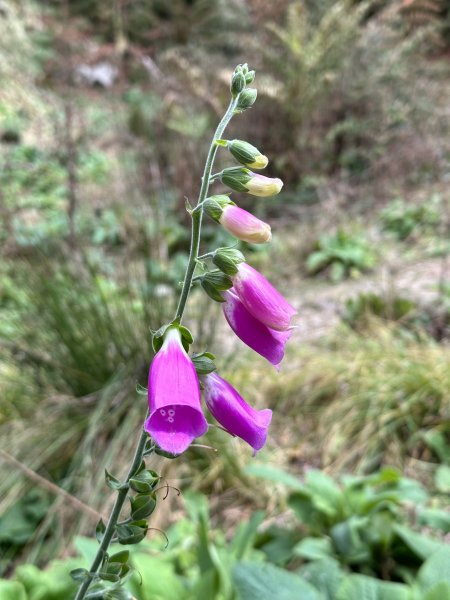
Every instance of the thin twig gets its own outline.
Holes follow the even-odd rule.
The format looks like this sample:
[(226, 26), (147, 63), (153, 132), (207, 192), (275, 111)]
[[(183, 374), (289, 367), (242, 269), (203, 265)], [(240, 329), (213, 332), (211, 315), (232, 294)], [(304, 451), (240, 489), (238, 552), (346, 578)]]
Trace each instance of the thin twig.
[(87, 505), (77, 498), (55, 484), (38, 474), (34, 471), (5, 451), (0, 449), (0, 457), (6, 462), (16, 467), (27, 477), (34, 482), (58, 496), (63, 497), (75, 507), (80, 510), (88, 513), (97, 520), (101, 519), (102, 515), (94, 509)]

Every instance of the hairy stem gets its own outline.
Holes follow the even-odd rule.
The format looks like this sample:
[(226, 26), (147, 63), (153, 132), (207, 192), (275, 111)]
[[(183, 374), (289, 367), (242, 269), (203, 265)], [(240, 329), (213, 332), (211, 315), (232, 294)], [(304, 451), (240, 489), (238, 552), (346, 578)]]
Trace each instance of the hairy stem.
[(207, 198), (210, 182), (211, 172), (218, 147), (215, 141), (220, 139), (225, 129), (232, 117), (237, 104), (237, 97), (231, 101), (227, 110), (217, 128), (214, 135), (209, 149), (202, 178), (202, 183), (198, 199), (197, 204), (192, 213), (192, 227), (190, 251), (188, 264), (186, 270), (181, 294), (177, 309), (175, 318), (181, 322), (189, 294), (195, 269), (199, 251), (202, 219), (203, 215), (203, 208), (202, 203)]
[[(189, 259), (185, 275), (175, 318), (181, 321), (190, 291), (199, 251), (203, 208), (202, 204), (208, 193), (212, 168), (218, 147), (215, 142), (219, 139), (232, 117), (237, 104), (237, 98), (231, 101), (226, 112), (219, 124), (213, 137), (208, 153), (203, 174), (201, 187), (197, 203), (192, 212), (192, 225), (190, 251)], [(113, 537), (122, 508), (127, 496), (128, 486), (124, 486), (124, 489), (119, 490), (98, 551), (89, 571), (90, 576), (83, 581), (74, 600), (83, 600), (93, 579), (99, 569)], [(142, 430), (131, 467), (124, 482), (127, 484), (139, 467), (143, 459), (147, 437), (147, 433)]]
[[(106, 552), (113, 537), (118, 519), (127, 496), (128, 486), (125, 486), (124, 489), (119, 490), (118, 494), (109, 518), (103, 537), (97, 553), (90, 568), (90, 577), (85, 579), (82, 583), (74, 600), (83, 600), (92, 580), (93, 575), (97, 573)], [(143, 459), (147, 436), (146, 430), (142, 430), (132, 463), (127, 475), (125, 482), (128, 483), (140, 466)]]

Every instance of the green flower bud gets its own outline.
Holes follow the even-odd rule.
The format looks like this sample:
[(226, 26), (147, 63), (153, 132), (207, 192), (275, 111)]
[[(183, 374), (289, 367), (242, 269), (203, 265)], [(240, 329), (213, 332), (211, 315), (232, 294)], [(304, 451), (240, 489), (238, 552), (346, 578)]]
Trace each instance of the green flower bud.
[(213, 258), (213, 263), (224, 273), (231, 276), (236, 274), (238, 272), (237, 265), (246, 260), (244, 256), (239, 250), (232, 248), (226, 248), (220, 248), (215, 251)]
[(245, 76), (245, 80), (247, 85), (251, 84), (254, 81), (255, 77), (255, 72), (254, 70), (250, 70)]
[(258, 169), (262, 169), (266, 167), (268, 163), (267, 157), (261, 153), (257, 148), (247, 142), (239, 140), (230, 140), (227, 147), (236, 160), (247, 167)]
[(257, 96), (257, 90), (253, 88), (246, 88), (240, 93), (238, 101), (237, 106), (234, 112), (237, 114), (243, 112), (252, 106), (256, 100)]
[(204, 210), (214, 221), (219, 222), (224, 208), (229, 205), (234, 205), (235, 203), (230, 200), (229, 196), (225, 195), (216, 195), (207, 198), (203, 204)]
[(231, 93), (234, 98), (240, 94), (244, 90), (246, 82), (244, 74), (240, 71), (235, 71), (232, 77), (231, 84)]

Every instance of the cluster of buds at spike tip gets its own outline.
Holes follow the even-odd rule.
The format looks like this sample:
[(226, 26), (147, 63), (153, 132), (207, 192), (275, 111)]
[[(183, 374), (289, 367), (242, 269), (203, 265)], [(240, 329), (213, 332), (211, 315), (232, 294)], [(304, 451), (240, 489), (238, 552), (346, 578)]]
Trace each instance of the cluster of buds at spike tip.
[(270, 178), (253, 172), (246, 168), (238, 167), (231, 167), (223, 170), (220, 174), (220, 180), (225, 185), (236, 191), (242, 192), (246, 192), (252, 195), (262, 197), (267, 197), (275, 195), (279, 193), (284, 185), (280, 178)]
[(244, 90), (246, 85), (252, 83), (255, 77), (255, 71), (248, 69), (247, 63), (240, 65), (238, 65), (233, 73), (231, 81), (231, 93), (233, 97), (238, 96)]
[(237, 206), (225, 195), (219, 195), (208, 198), (204, 204), (204, 210), (211, 218), (222, 225), (224, 229), (237, 238), (248, 243), (255, 244), (259, 244), (269, 242), (272, 238), (270, 225), (259, 219), (247, 211)]

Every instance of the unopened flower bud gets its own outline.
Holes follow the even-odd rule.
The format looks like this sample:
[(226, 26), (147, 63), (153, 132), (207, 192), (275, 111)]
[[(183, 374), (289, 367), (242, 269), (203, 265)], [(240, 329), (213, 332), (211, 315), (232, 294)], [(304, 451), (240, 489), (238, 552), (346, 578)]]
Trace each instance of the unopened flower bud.
[(219, 222), (224, 208), (229, 205), (234, 205), (234, 204), (227, 195), (215, 195), (210, 197), (209, 197), (204, 201), (203, 206), (204, 210), (211, 218), (217, 222)]
[(235, 71), (232, 77), (231, 84), (231, 93), (234, 98), (240, 94), (244, 90), (246, 83), (245, 75), (240, 71)]
[(280, 192), (283, 186), (282, 180), (278, 178), (271, 178), (258, 174), (253, 173), (251, 178), (246, 185), (249, 193), (256, 196), (265, 197), (276, 195)]
[(272, 236), (270, 225), (262, 221), (250, 213), (242, 209), (235, 205), (229, 205), (224, 208), (219, 221), (222, 226), (230, 233), (239, 239), (246, 242), (256, 244), (265, 243), (270, 241)]
[(255, 77), (255, 72), (254, 70), (250, 70), (245, 76), (245, 80), (247, 85), (251, 84), (254, 81)]
[(244, 255), (238, 250), (234, 248), (220, 248), (215, 251), (213, 258), (213, 262), (221, 271), (227, 275), (235, 275), (238, 271), (237, 265), (245, 261)]
[(236, 160), (247, 167), (258, 169), (262, 169), (266, 167), (268, 163), (268, 158), (260, 152), (257, 148), (245, 141), (237, 140), (232, 140), (228, 142), (227, 147)]
[(237, 106), (234, 112), (237, 113), (242, 113), (253, 105), (256, 100), (257, 96), (257, 90), (253, 88), (246, 88), (240, 93), (238, 101)]
[(235, 168), (224, 169), (220, 175), (221, 182), (236, 191), (249, 193), (256, 196), (265, 197), (276, 195), (280, 192), (283, 186), (283, 182), (277, 178), (270, 178), (254, 173), (248, 169), (239, 167)]

